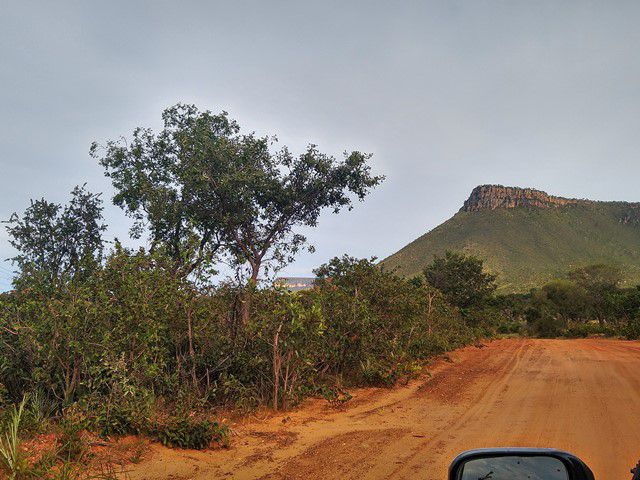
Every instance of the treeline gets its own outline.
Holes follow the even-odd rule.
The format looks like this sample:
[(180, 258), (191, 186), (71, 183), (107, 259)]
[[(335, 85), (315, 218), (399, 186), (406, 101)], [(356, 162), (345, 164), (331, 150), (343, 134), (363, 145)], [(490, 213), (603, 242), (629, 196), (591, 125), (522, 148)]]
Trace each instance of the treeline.
[(514, 334), (527, 336), (556, 337), (616, 336), (631, 339), (640, 339), (640, 286), (621, 287), (623, 274), (619, 268), (603, 264), (595, 264), (577, 268), (525, 294), (497, 294), (496, 276), (484, 271), (482, 259), (454, 252), (447, 252), (444, 256), (435, 258), (420, 276), (412, 280), (419, 284), (425, 281), (442, 293), (446, 301), (457, 309), (467, 322), (479, 324), (498, 334)]
[(17, 403), (25, 392), (38, 390), (58, 401), (63, 408), (76, 404), (83, 408), (93, 426), (106, 434), (123, 433), (144, 429), (139, 420), (149, 417), (157, 401), (187, 415), (203, 402), (213, 405), (230, 405), (252, 408), (263, 404), (285, 409), (308, 395), (323, 395), (332, 400), (341, 396), (341, 388), (359, 385), (388, 385), (420, 366), (424, 359), (467, 343), (480, 333), (479, 326), (470, 325), (432, 286), (409, 281), (383, 271), (370, 261), (346, 257), (335, 259), (318, 269), (320, 277), (314, 289), (293, 294), (278, 288), (264, 288), (253, 291), (249, 322), (239, 322), (244, 289), (229, 284), (201, 287), (173, 272), (171, 262), (162, 256), (118, 247), (88, 276), (50, 291), (47, 283), (32, 282), (29, 287), (2, 296), (0, 320), (4, 332), (0, 346), (3, 361), (1, 377), (5, 400)]
[(509, 321), (499, 327), (499, 331), (505, 333), (510, 332), (547, 337), (583, 337), (591, 335), (618, 336), (630, 339), (640, 338), (640, 286), (632, 287), (621, 287), (622, 275), (618, 268), (602, 264), (594, 264), (572, 270), (563, 277), (551, 281), (540, 288), (533, 290), (529, 294), (497, 296), (492, 303)]

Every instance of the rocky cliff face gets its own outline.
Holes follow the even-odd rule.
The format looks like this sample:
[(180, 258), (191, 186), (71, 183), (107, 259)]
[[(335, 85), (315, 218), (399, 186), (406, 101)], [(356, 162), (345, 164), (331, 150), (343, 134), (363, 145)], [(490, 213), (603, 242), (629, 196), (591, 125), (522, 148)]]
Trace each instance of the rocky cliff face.
[(556, 207), (588, 201), (553, 196), (541, 191), (529, 188), (510, 187), (506, 187), (499, 185), (482, 185), (473, 189), (469, 198), (465, 201), (461, 211), (494, 210), (500, 208), (532, 207), (539, 208), (549, 208)]

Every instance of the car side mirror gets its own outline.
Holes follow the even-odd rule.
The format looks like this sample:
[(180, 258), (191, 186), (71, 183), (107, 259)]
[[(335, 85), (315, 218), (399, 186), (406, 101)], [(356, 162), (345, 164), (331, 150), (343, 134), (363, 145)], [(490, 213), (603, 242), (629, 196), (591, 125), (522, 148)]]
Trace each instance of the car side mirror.
[(466, 451), (456, 457), (449, 467), (449, 480), (508, 480), (519, 479), (542, 480), (594, 480), (593, 474), (587, 465), (577, 457), (569, 453), (553, 449), (515, 448), (491, 448)]

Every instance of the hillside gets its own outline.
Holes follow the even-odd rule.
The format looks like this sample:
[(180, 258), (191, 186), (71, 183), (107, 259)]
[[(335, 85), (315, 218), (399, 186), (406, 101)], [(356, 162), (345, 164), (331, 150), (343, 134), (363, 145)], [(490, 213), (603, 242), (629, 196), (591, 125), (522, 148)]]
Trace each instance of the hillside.
[(523, 292), (561, 275), (573, 268), (595, 263), (605, 263), (620, 266), (625, 273), (625, 285), (640, 284), (640, 204), (623, 202), (602, 202), (556, 197), (537, 190), (493, 185), (484, 185), (475, 188), (459, 212), (450, 219), (412, 242), (382, 262), (385, 267), (398, 269), (399, 273), (410, 276), (420, 273), (435, 255), (441, 255), (447, 250), (457, 250), (474, 254), (484, 259), (489, 270), (498, 274), (499, 290), (505, 292)]

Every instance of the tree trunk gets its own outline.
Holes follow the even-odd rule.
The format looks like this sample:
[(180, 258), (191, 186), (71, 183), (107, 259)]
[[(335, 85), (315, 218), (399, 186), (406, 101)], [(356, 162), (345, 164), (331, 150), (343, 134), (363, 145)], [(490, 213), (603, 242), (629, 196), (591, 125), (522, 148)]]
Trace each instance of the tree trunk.
[(251, 308), (253, 292), (257, 284), (260, 270), (260, 261), (251, 262), (251, 276), (248, 283), (245, 287), (245, 291), (243, 293), (241, 303), (241, 319), (242, 325), (246, 325), (249, 323), (251, 312)]
[(188, 308), (186, 314), (187, 312), (187, 323), (188, 331), (187, 329), (188, 339), (189, 355), (191, 363), (191, 372), (192, 380), (194, 388), (197, 388), (198, 385), (196, 371), (195, 355), (195, 351), (193, 342), (192, 319), (192, 312), (190, 308)]
[(431, 320), (432, 308), (432, 303), (435, 296), (435, 294), (430, 292), (427, 295), (428, 302), (427, 321), (428, 330), (428, 334), (432, 334), (432, 324)]
[(273, 407), (275, 411), (278, 411), (278, 396), (281, 371), (282, 358), (280, 354), (279, 347), (279, 335), (283, 325), (281, 322), (274, 336), (273, 349), (273, 378), (274, 382), (273, 399)]
[(64, 400), (65, 402), (70, 400), (74, 393), (78, 380), (79, 371), (79, 367), (78, 363), (74, 357), (73, 365), (68, 367), (65, 377)]

